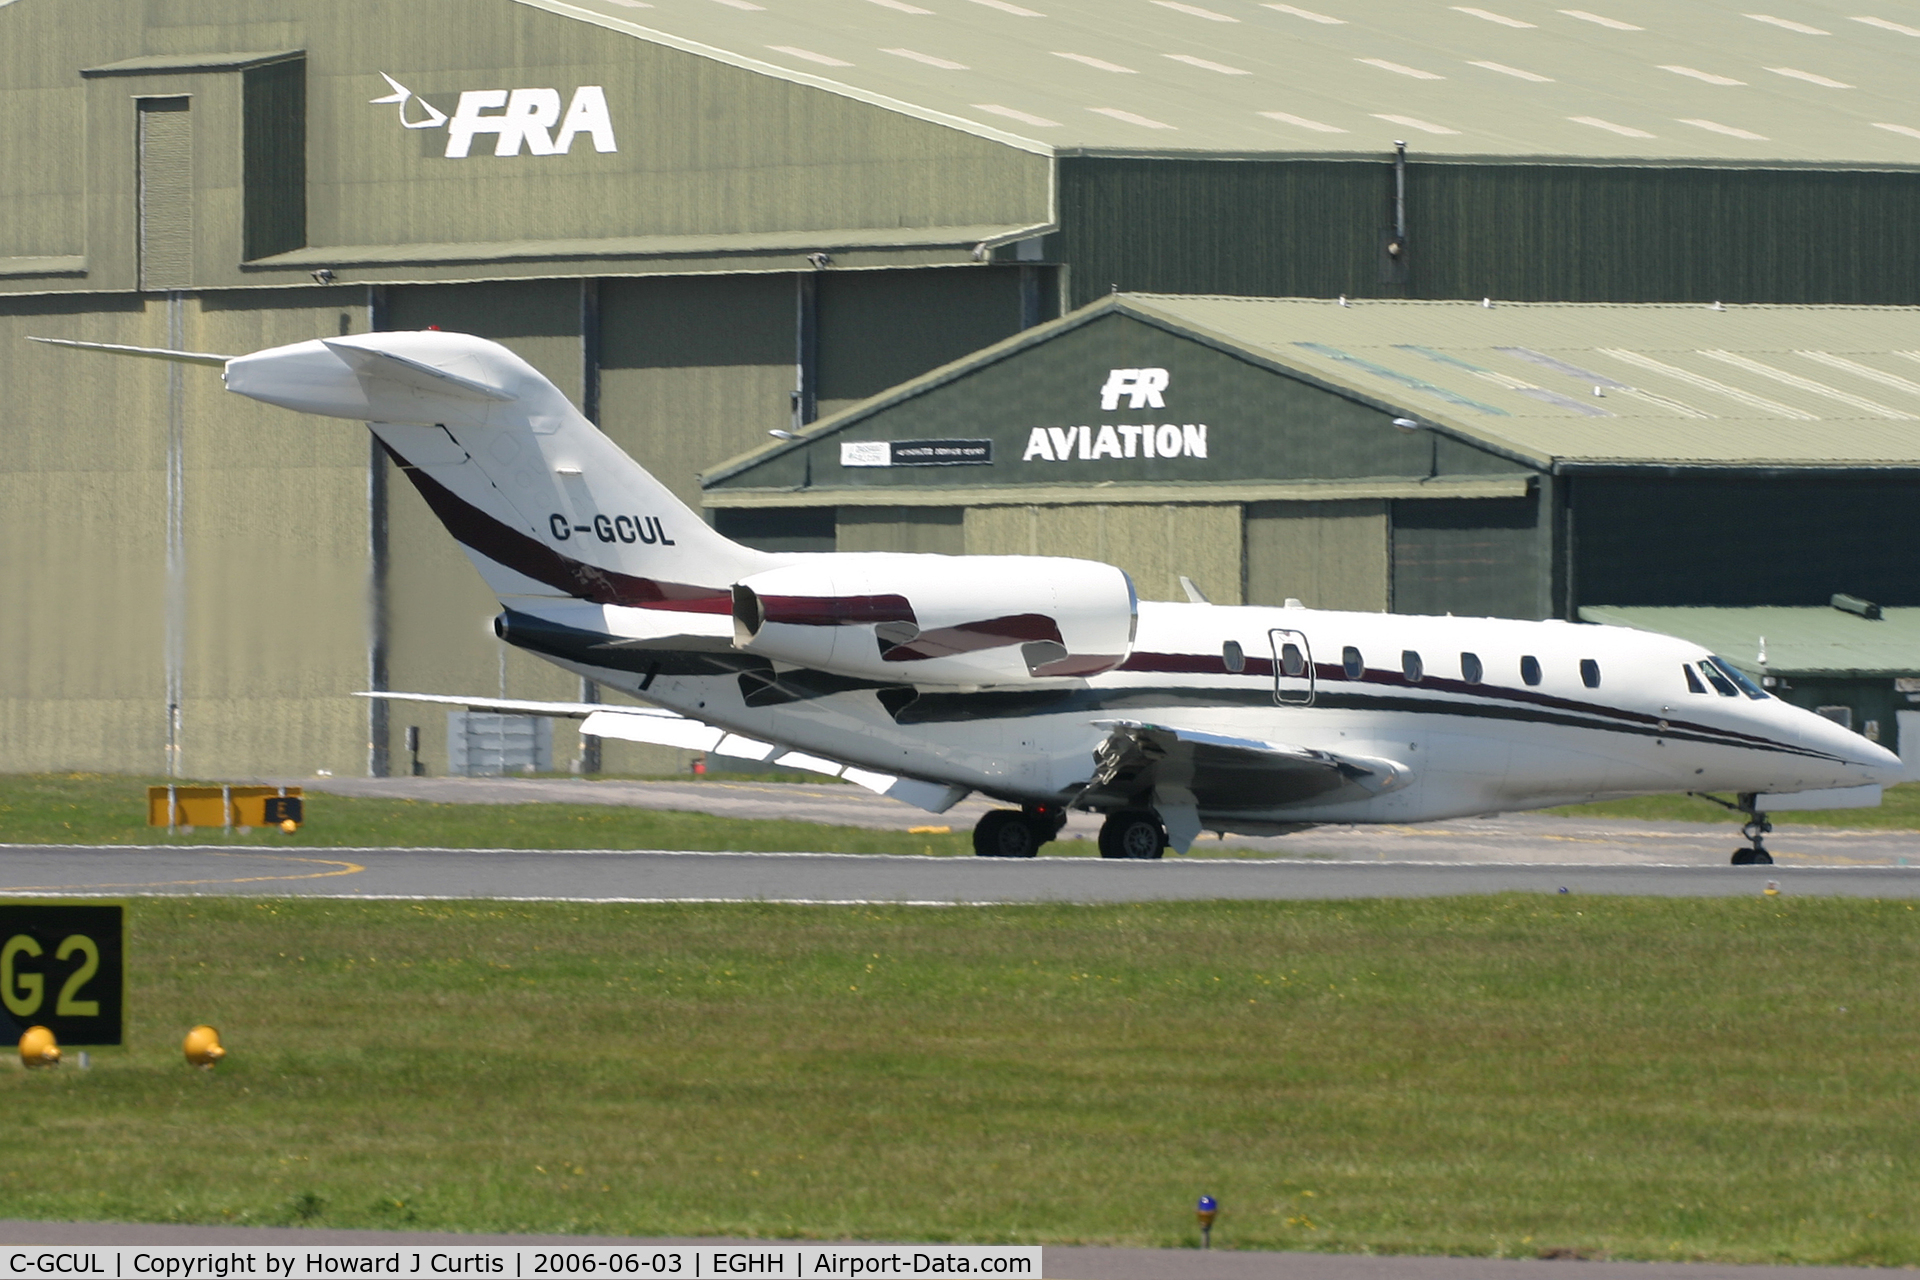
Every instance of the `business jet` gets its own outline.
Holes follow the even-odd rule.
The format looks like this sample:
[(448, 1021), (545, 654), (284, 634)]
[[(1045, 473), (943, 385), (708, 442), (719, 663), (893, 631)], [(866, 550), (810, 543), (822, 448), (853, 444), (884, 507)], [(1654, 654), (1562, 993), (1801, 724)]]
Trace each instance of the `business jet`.
[(723, 538), (582, 416), (548, 380), (511, 351), (478, 337), (431, 330), (322, 338), (235, 357), (43, 340), (222, 367), (228, 391), (299, 412), (366, 422), (503, 604), (494, 626), (500, 639), (650, 705), (636, 708), (437, 695), (370, 694), (582, 719), (582, 733), (718, 752), (836, 775), (938, 813), (975, 791), (1006, 803), (979, 820), (973, 844), (984, 856), (1029, 857), (1055, 837), (1072, 809), (1105, 814), (1098, 847), (1105, 858), (1159, 858), (1169, 845), (1183, 854), (1203, 831), (1274, 834), (1326, 823), (1410, 823), (1655, 793), (1727, 793), (1749, 820), (1734, 863), (1765, 863), (1768, 797), (1848, 788), (1870, 793), (1902, 776), (1899, 758), (1848, 729), (1773, 697), (1729, 662), (1683, 640), (1618, 627), (1140, 600), (1126, 573), (1102, 562), (1055, 557), (761, 552)]

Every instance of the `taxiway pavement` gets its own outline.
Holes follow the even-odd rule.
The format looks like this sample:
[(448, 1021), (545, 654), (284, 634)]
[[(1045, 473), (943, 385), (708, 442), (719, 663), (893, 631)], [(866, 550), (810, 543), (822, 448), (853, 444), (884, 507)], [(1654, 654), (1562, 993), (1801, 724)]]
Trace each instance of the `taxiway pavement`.
[(1272, 900), (1435, 896), (1506, 892), (1678, 896), (1760, 895), (1771, 885), (1783, 894), (1920, 898), (1920, 866), (1732, 866), (1496, 862), (1456, 863), (1209, 858), (1135, 862), (1059, 857), (1018, 860), (880, 855), (506, 850), (43, 846), (0, 846), (0, 895), (19, 896), (249, 895), (352, 898), (557, 900), (624, 902), (719, 901), (958, 904), (1057, 902), (1105, 903), (1213, 899)]

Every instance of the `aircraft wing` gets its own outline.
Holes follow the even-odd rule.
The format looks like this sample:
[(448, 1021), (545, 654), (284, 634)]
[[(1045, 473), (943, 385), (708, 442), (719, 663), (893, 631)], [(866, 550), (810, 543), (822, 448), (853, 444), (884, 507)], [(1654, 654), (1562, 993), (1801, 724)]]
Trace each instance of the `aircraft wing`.
[(465, 707), (469, 709), (582, 720), (581, 734), (673, 747), (780, 765), (836, 777), (934, 813), (942, 813), (970, 793), (967, 788), (872, 771), (741, 735), (659, 708), (586, 703), (371, 691), (354, 696)]
[(1111, 732), (1094, 750), (1096, 772), (1078, 801), (1122, 805), (1149, 793), (1167, 825), (1171, 842), (1182, 852), (1201, 829), (1198, 812), (1254, 813), (1313, 800), (1344, 798), (1340, 793), (1359, 799), (1404, 787), (1413, 780), (1412, 770), (1396, 761), (1130, 721), (1098, 721)]

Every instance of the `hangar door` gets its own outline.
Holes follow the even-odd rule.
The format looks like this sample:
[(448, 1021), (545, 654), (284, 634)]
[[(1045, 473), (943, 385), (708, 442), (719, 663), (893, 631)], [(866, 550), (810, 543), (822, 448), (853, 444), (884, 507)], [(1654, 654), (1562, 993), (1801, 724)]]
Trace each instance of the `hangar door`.
[(1279, 606), (1290, 596), (1313, 608), (1378, 612), (1387, 610), (1390, 603), (1388, 515), (1385, 500), (1272, 502), (1248, 504), (1245, 517), (1246, 603)]

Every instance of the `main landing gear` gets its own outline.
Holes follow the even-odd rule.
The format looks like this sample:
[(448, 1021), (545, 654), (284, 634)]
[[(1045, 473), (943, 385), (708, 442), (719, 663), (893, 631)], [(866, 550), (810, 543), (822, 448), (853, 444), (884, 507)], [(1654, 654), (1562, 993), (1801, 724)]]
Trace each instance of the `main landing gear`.
[[(1066, 823), (1065, 809), (1055, 805), (1033, 805), (1021, 810), (993, 809), (981, 817), (972, 834), (976, 854), (985, 857), (1029, 858), (1035, 856), (1041, 846), (1055, 838)], [(1104, 821), (1097, 839), (1101, 858), (1115, 859), (1162, 859), (1169, 840), (1165, 826), (1152, 810), (1142, 809), (1117, 811)]]
[(1166, 829), (1154, 811), (1144, 810), (1121, 810), (1109, 816), (1100, 830), (1098, 842), (1101, 857), (1113, 859), (1161, 859), (1169, 841)]
[(1742, 836), (1750, 842), (1749, 847), (1737, 849), (1731, 855), (1731, 865), (1772, 865), (1774, 860), (1764, 846), (1764, 838), (1772, 829), (1772, 824), (1757, 807), (1757, 796), (1753, 793), (1741, 793), (1736, 804), (1705, 793), (1695, 792), (1690, 794), (1720, 805), (1727, 809), (1746, 814), (1748, 821), (1743, 825)]
[(973, 842), (976, 855), (986, 857), (1032, 858), (1042, 845), (1055, 839), (1066, 822), (1066, 811), (1058, 805), (1033, 805), (1020, 810), (990, 809), (977, 823), (973, 833)]

